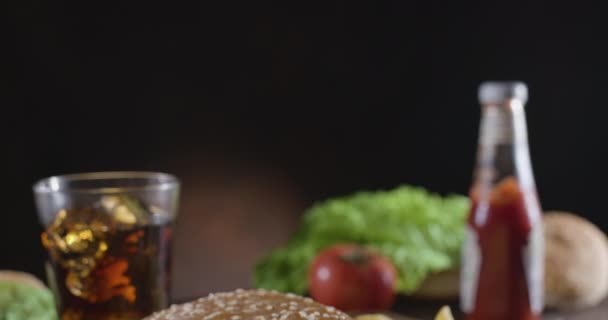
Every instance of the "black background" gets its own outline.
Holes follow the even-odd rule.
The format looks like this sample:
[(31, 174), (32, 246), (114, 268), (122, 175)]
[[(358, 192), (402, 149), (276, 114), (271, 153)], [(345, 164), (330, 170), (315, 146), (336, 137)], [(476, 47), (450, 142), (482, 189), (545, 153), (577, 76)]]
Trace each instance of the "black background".
[[(532, 159), (541, 202), (546, 209), (565, 209), (580, 213), (608, 231), (605, 209), (607, 168), (606, 85), (605, 10), (580, 3), (531, 2), (492, 2), (326, 1), (321, 4), (302, 2), (213, 1), (182, 4), (173, 3), (21, 1), (10, 3), (4, 12), (8, 36), (2, 44), (2, 69), (4, 161), (0, 268), (15, 268), (42, 274), (43, 251), (38, 243), (38, 228), (30, 187), (36, 179), (53, 174), (105, 170), (156, 170), (173, 172), (182, 178), (210, 163), (228, 164), (234, 172), (265, 167), (295, 185), (302, 207), (320, 199), (361, 189), (390, 188), (402, 183), (421, 185), (436, 191), (467, 193), (473, 167), (479, 114), (476, 92), (479, 82), (490, 79), (518, 79), (526, 82), (531, 92), (527, 112)], [(285, 213), (297, 216), (300, 210)]]

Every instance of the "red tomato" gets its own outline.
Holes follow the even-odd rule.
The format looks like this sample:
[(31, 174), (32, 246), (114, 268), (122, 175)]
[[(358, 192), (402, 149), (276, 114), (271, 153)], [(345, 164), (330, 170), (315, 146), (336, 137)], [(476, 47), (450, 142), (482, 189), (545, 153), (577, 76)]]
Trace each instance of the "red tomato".
[(395, 299), (396, 272), (392, 263), (385, 257), (370, 249), (352, 244), (338, 244), (322, 251), (318, 254), (309, 268), (308, 279), (310, 294), (312, 298), (324, 304), (332, 306), (345, 311), (381, 310), (390, 308)]

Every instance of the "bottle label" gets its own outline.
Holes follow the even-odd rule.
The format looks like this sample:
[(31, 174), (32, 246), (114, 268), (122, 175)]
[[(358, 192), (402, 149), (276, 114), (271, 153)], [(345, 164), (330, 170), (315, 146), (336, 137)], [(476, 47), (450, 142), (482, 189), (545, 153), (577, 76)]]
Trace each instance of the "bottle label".
[(544, 253), (543, 249), (544, 243), (543, 231), (541, 223), (535, 223), (529, 233), (528, 242), (522, 251), (524, 267), (528, 289), (529, 302), (531, 310), (535, 313), (540, 314), (542, 311), (544, 302), (543, 299), (543, 291)]
[(461, 310), (466, 313), (473, 311), (475, 304), (481, 261), (481, 253), (479, 245), (477, 233), (473, 228), (467, 225), (465, 229), (465, 239), (462, 254), (461, 280), (460, 284), (461, 298)]

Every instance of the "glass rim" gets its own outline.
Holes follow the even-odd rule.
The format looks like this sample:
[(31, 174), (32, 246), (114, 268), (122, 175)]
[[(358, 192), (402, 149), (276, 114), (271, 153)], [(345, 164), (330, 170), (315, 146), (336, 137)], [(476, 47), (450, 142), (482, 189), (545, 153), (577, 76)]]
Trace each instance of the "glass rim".
[[(100, 172), (91, 172), (68, 174), (56, 175), (44, 178), (39, 180), (33, 184), (32, 189), (35, 194), (49, 194), (66, 192), (70, 193), (87, 194), (106, 194), (145, 191), (157, 191), (170, 190), (178, 187), (180, 183), (178, 178), (171, 174), (161, 172), (139, 171), (102, 171)], [(85, 181), (91, 181), (128, 180), (131, 179), (145, 179), (150, 180), (141, 185), (137, 185), (112, 187), (94, 187), (90, 188), (80, 187), (72, 187), (66, 186), (66, 182)]]

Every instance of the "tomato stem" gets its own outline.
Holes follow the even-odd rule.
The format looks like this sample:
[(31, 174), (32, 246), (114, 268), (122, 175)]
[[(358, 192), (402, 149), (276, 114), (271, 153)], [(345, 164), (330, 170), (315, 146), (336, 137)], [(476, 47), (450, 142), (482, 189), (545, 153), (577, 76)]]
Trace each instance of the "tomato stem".
[(360, 249), (354, 249), (354, 250), (344, 254), (340, 256), (340, 259), (346, 262), (352, 263), (358, 265), (362, 265), (367, 263), (369, 259), (369, 257), (364, 250)]

